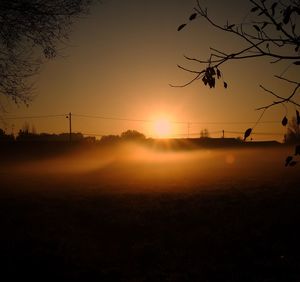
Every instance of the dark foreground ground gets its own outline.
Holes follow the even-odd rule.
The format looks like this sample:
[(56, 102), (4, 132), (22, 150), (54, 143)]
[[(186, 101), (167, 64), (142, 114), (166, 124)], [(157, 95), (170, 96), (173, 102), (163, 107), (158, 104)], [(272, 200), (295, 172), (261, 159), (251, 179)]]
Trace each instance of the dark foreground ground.
[[(205, 157), (205, 167), (201, 153), (195, 160), (180, 158), (176, 161), (173, 157), (162, 163), (152, 158), (147, 164), (141, 161), (115, 160), (98, 169), (76, 173), (52, 171), (29, 172), (32, 167), (44, 167), (45, 163), (17, 163), (0, 165), (1, 188), (0, 197), (0, 231), (1, 281), (12, 281), (17, 278), (44, 281), (59, 279), (66, 281), (253, 281), (300, 281), (300, 168), (284, 169), (281, 165), (282, 160), (270, 161), (272, 153), (256, 158), (254, 164), (246, 164), (250, 158), (248, 154), (231, 152), (224, 155), (225, 163), (221, 165), (214, 162), (223, 158), (223, 153), (213, 157)], [(233, 158), (238, 165), (233, 169)], [(167, 165), (168, 171), (163, 173)]]

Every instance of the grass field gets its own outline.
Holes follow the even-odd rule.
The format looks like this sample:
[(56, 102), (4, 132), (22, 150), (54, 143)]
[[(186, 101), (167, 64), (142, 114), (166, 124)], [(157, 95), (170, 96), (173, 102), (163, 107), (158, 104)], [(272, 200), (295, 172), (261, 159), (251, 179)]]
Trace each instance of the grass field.
[(54, 156), (25, 158), (14, 157), (0, 162), (1, 189), (0, 194), (0, 212), (1, 226), (0, 237), (1, 277), (8, 277), (4, 281), (11, 281), (16, 278), (49, 281), (60, 278), (66, 281), (259, 281), (300, 281), (300, 167), (284, 168), (284, 159), (290, 152), (290, 148), (268, 149), (250, 149), (174, 151), (163, 152), (130, 145), (110, 150), (79, 150)]

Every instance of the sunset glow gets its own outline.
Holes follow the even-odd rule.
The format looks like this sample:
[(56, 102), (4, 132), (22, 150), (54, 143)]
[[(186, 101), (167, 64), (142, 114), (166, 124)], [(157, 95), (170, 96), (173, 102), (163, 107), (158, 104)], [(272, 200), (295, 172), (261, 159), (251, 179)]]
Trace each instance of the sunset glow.
[(54, 281), (61, 276), (66, 281), (158, 281), (263, 282), (269, 281), (300, 282), (300, 231), (297, 227), (300, 219), (300, 0), (230, 0), (226, 1), (184, 0), (143, 1), (139, 0), (0, 0), (0, 220), (1, 224), (0, 241), (2, 264), (1, 273), (2, 281), (21, 281), (26, 276), (38, 280)]
[(170, 122), (167, 119), (163, 118), (159, 118), (161, 119), (157, 119), (154, 123), (154, 131), (155, 135), (159, 138), (163, 138), (170, 137), (171, 131), (171, 126)]

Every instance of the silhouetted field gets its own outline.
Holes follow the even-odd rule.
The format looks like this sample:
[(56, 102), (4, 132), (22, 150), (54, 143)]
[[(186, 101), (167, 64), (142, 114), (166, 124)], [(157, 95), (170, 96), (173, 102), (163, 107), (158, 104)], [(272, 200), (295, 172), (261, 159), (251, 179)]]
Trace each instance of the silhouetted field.
[(64, 150), (58, 154), (44, 154), (24, 153), (0, 160), (0, 175), (1, 179), (0, 202), (1, 229), (0, 236), (1, 277), (9, 276), (4, 281), (11, 281), (16, 278), (49, 281), (60, 278), (66, 281), (291, 281), (300, 281), (300, 181), (299, 166), (284, 168), (285, 157), (292, 152), (292, 148), (221, 149), (166, 152), (133, 145), (122, 145), (110, 149), (106, 147), (96, 149), (92, 146), (84, 149), (76, 148)]

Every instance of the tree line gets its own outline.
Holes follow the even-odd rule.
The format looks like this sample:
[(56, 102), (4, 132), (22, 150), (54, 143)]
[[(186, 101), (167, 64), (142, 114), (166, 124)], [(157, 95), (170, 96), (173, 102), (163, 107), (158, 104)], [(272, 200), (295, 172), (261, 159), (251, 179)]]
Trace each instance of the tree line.
[[(0, 128), (0, 142), (61, 142), (70, 142), (70, 133), (50, 134), (52, 133), (37, 133), (34, 127), (30, 128), (29, 124), (25, 124), (15, 137), (12, 133), (8, 135), (4, 130)], [(146, 140), (146, 136), (142, 133), (135, 130), (128, 130), (123, 132), (119, 135), (105, 135), (101, 137), (100, 142), (105, 143), (114, 143), (120, 141), (142, 141)], [(94, 143), (96, 142), (96, 137), (92, 136), (86, 136), (80, 132), (75, 133), (71, 133), (71, 138), (72, 142), (77, 143), (79, 142)]]
[[(30, 128), (29, 124), (25, 124), (19, 131), (17, 135), (12, 134), (7, 134), (4, 130), (0, 128), (0, 142), (36, 142), (34, 141), (43, 142), (70, 142), (70, 133), (50, 134), (52, 133), (37, 133), (34, 127)], [(101, 136), (100, 140), (96, 140), (96, 136), (85, 136), (82, 132), (72, 133), (71, 139), (73, 143), (83, 142), (90, 143), (100, 142), (104, 144), (113, 144), (122, 141), (131, 141), (142, 142), (147, 140), (146, 136), (142, 133), (138, 131), (134, 130), (126, 130), (119, 135), (115, 135), (111, 134)], [(289, 121), (286, 133), (283, 139), (284, 143), (291, 144), (295, 144), (300, 142), (300, 127), (297, 121), (296, 117), (295, 117)], [(199, 138), (202, 139), (211, 139), (209, 133), (208, 129), (204, 129), (200, 131)], [(242, 140), (241, 138), (237, 138), (238, 140)]]

